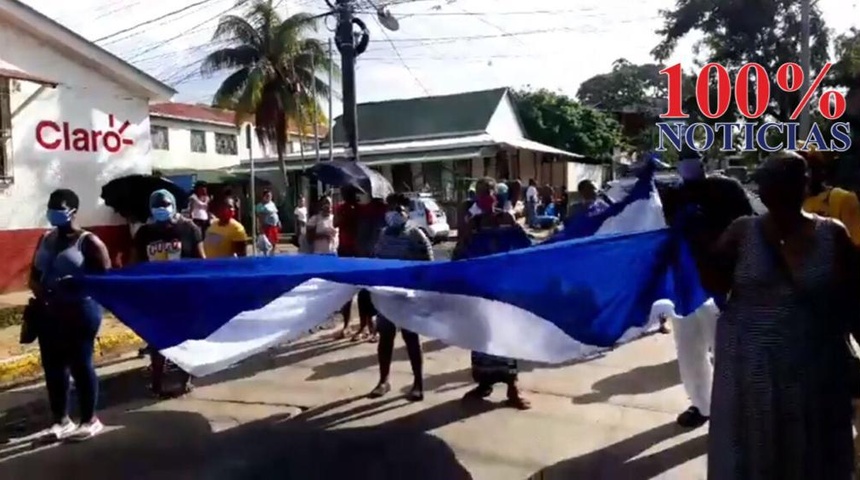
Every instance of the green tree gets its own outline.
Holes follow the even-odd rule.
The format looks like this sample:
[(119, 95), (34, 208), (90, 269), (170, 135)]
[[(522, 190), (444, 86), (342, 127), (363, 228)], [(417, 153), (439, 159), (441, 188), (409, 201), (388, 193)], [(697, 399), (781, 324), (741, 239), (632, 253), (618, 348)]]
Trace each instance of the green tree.
[(560, 149), (594, 158), (609, 158), (621, 139), (620, 125), (613, 119), (600, 111), (582, 105), (570, 97), (545, 89), (523, 90), (513, 92), (519, 115), (529, 138)]
[(310, 36), (318, 27), (318, 17), (303, 12), (282, 19), (273, 0), (253, 0), (244, 16), (228, 15), (221, 18), (213, 36), (213, 42), (226, 42), (227, 46), (210, 53), (204, 60), (200, 70), (207, 75), (222, 71), (231, 71), (216, 92), (212, 102), (214, 106), (234, 110), (238, 113), (237, 122), (252, 120), (261, 143), (275, 147), (283, 180), (287, 184), (286, 166), (284, 160), (290, 123), (295, 123), (303, 134), (307, 125), (322, 118), (318, 99), (330, 95), (330, 87), (318, 74), (327, 72), (332, 61), (321, 41)]
[(849, 123), (852, 134), (852, 147), (847, 151), (840, 155), (835, 167), (835, 182), (841, 186), (860, 190), (860, 145), (860, 91), (860, 30), (853, 28), (848, 32), (837, 37), (835, 41), (835, 63), (828, 79), (830, 87), (840, 87), (846, 90), (847, 110), (844, 116), (836, 121)]
[(623, 58), (615, 61), (610, 72), (594, 76), (582, 83), (577, 91), (577, 99), (584, 104), (605, 111), (613, 112), (649, 110), (655, 108), (654, 99), (666, 99), (666, 83), (663, 76), (659, 73), (663, 66), (655, 64), (636, 65)]
[[(801, 25), (800, 1), (794, 0), (765, 0), (749, 1), (727, 0), (677, 0), (675, 8), (661, 11), (665, 25), (657, 32), (664, 38), (652, 52), (657, 61), (666, 61), (676, 49), (678, 41), (695, 30), (703, 35), (695, 50), (707, 62), (715, 62), (725, 66), (733, 79), (741, 66), (749, 62), (759, 63), (767, 70), (772, 78), (779, 66), (787, 62), (798, 62), (800, 57)], [(818, 72), (828, 58), (829, 36), (819, 9), (813, 3), (811, 14), (812, 69)], [(772, 102), (767, 113), (781, 121), (787, 121), (798, 102), (803, 91), (790, 94), (771, 88)]]

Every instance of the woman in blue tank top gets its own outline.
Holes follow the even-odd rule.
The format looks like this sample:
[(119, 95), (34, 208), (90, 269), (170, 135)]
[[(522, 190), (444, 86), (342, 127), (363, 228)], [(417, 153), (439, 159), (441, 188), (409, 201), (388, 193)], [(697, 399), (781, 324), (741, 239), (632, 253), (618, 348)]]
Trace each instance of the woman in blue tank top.
[[(97, 236), (77, 226), (76, 217), (80, 202), (78, 196), (69, 189), (58, 189), (51, 194), (48, 201), (47, 219), (53, 228), (42, 237), (36, 249), (30, 274), (29, 285), (36, 299), (44, 308), (38, 323), (38, 341), (53, 420), (51, 432), (56, 438), (80, 441), (85, 440), (101, 432), (104, 427), (95, 415), (98, 381), (93, 363), (94, 343), (102, 318), (101, 308), (93, 299), (83, 294), (71, 280), (85, 274), (102, 273), (110, 268), (110, 260), (106, 246)], [(80, 424), (75, 424), (68, 416), (69, 372), (75, 381), (80, 412)]]

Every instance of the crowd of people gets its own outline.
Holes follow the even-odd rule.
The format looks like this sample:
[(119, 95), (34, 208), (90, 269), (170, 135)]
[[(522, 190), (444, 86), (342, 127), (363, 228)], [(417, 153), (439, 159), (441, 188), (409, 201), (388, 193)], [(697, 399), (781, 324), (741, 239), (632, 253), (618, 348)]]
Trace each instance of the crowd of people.
[[(850, 338), (858, 331), (860, 272), (856, 248), (860, 243), (860, 203), (854, 193), (826, 185), (825, 165), (817, 155), (784, 152), (770, 156), (753, 175), (767, 213), (755, 216), (744, 188), (734, 179), (707, 175), (701, 157), (685, 158), (677, 165), (683, 183), (662, 194), (667, 222), (683, 232), (698, 267), (702, 285), (713, 299), (693, 314), (673, 322), (680, 373), (692, 405), (678, 416), (679, 425), (692, 429), (710, 422), (708, 472), (711, 479), (849, 478), (854, 470), (852, 398), (860, 396), (860, 361), (851, 353)], [(80, 203), (75, 192), (62, 189), (50, 194), (47, 216), (52, 228), (43, 236), (35, 252), (29, 283), (34, 295), (26, 315), (38, 319), (40, 348), (53, 420), (52, 434), (61, 439), (86, 440), (103, 429), (95, 413), (98, 383), (93, 365), (93, 346), (101, 318), (100, 307), (65, 280), (83, 273), (99, 273), (111, 268), (106, 248), (97, 236), (80, 228), (75, 219)], [(428, 261), (433, 260), (433, 248), (425, 233), (408, 222), (409, 199), (400, 193), (381, 199), (368, 198), (355, 188), (343, 187), (338, 206), (326, 195), (317, 201), (310, 216), (303, 199), (295, 213), (302, 253)], [(209, 197), (204, 186), (196, 187), (187, 217), (178, 212), (176, 199), (167, 190), (154, 191), (149, 200), (151, 219), (135, 232), (133, 262), (246, 256), (248, 235), (236, 216), (237, 206), (232, 196)], [(533, 244), (524, 226), (539, 226), (548, 205), (534, 182), (499, 182), (488, 178), (478, 181), (458, 213), (459, 235), (453, 259), (471, 258), (528, 247)], [(397, 326), (375, 310), (368, 291), (357, 294), (359, 326), (352, 339), (377, 342), (379, 379), (369, 396), (384, 397), (391, 389), (389, 378)], [(508, 405), (523, 410), (531, 406), (518, 387), (517, 360), (473, 352), (471, 358), (474, 387), (463, 397), (467, 402), (487, 398), (497, 384), (505, 385)], [(415, 379), (407, 397), (414, 402), (424, 399), (422, 351), (419, 336), (406, 330), (401, 331)], [(260, 234), (276, 243), (281, 223), (270, 192), (265, 192), (255, 210)], [(593, 183), (584, 180), (576, 187), (582, 200), (573, 212), (599, 213), (610, 204)], [(160, 396), (190, 391), (190, 376), (183, 374), (178, 391), (166, 393), (163, 385), (164, 357), (152, 351), (152, 392)], [(78, 392), (80, 423), (74, 424), (68, 416), (69, 372)], [(352, 300), (342, 307), (344, 337), (349, 335), (352, 307)]]

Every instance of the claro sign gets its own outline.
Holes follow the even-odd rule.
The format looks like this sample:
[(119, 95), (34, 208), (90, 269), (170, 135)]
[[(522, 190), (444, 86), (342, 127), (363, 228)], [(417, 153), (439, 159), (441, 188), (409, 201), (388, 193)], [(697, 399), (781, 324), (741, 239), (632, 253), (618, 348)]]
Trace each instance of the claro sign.
[(123, 136), (130, 124), (129, 120), (119, 124), (114, 115), (109, 115), (108, 130), (96, 130), (84, 128), (76, 128), (68, 122), (59, 122), (48, 120), (41, 121), (37, 124), (35, 134), (36, 142), (46, 150), (56, 151), (94, 152), (105, 151), (111, 153), (118, 153), (126, 146), (134, 145), (134, 140)]

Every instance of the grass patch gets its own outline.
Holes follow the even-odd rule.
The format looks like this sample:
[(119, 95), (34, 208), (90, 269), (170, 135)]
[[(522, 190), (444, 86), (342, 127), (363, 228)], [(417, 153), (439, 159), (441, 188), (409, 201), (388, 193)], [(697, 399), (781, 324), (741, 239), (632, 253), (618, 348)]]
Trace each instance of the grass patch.
[(24, 306), (11, 306), (9, 307), (0, 308), (0, 328), (3, 328), (20, 325), (22, 322)]
[[(0, 328), (4, 328), (16, 326), (20, 326), (23, 320), (23, 314), (25, 306), (16, 305), (14, 306), (0, 307)], [(110, 312), (104, 311), (103, 318), (113, 317)]]

